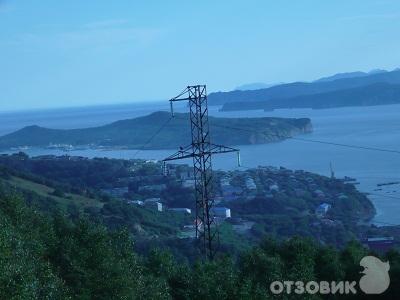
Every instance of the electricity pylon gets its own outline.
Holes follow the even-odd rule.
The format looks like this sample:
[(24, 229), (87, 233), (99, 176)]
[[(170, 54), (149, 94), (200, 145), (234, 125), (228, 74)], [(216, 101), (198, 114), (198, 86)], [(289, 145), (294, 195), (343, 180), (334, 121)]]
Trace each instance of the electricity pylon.
[(196, 238), (200, 241), (203, 254), (206, 259), (213, 259), (216, 249), (215, 242), (218, 232), (212, 210), (214, 202), (212, 191), (212, 164), (211, 160), (212, 154), (216, 154), (234, 152), (238, 152), (238, 163), (240, 166), (240, 154), (239, 150), (221, 145), (212, 144), (210, 141), (210, 135), (208, 115), (207, 94), (205, 85), (197, 85), (193, 86), (189, 86), (180, 94), (170, 100), (171, 110), (172, 116), (174, 116), (173, 107), (173, 102), (182, 101), (189, 101), (191, 131), (192, 143), (186, 147), (182, 147), (179, 151), (163, 160), (164, 164), (168, 161), (191, 158), (193, 158), (194, 175), (195, 185), (196, 213), (195, 225), (196, 231)]

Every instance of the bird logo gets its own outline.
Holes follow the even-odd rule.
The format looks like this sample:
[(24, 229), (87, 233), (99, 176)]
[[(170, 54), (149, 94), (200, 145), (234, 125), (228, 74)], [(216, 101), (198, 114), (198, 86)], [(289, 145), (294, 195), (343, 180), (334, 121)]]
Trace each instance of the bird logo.
[(360, 273), (364, 274), (359, 282), (360, 289), (366, 294), (381, 294), (387, 290), (390, 284), (390, 280), (389, 273), (390, 266), (389, 262), (382, 262), (379, 258), (372, 256), (367, 256), (362, 258), (359, 265), (365, 269)]

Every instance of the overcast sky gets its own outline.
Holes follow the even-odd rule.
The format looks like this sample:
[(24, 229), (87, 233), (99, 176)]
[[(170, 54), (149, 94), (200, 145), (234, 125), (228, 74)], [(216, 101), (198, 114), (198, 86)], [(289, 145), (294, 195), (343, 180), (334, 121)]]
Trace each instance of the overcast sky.
[(0, 110), (7, 110), (120, 103), (127, 102), (161, 100), (173, 97), (189, 84), (207, 84), (209, 91), (230, 90), (241, 84), (256, 82), (272, 83), (311, 80), (334, 73), (359, 70), (366, 71), (377, 68), (392, 69), (399, 67), (400, 39), (400, 1), (370, 0), (344, 0), (326, 1), (318, 0), (200, 1), (149, 0), (143, 1), (55, 0), (0, 0)]

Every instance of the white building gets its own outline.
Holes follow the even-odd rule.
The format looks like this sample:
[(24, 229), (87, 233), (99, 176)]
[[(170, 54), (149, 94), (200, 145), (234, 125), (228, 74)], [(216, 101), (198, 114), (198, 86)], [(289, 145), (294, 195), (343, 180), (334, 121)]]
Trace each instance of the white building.
[(212, 213), (213, 213), (215, 217), (222, 218), (231, 218), (231, 210), (229, 208), (223, 207), (213, 207), (212, 209)]
[(272, 192), (278, 192), (279, 190), (279, 186), (277, 184), (273, 184), (269, 186), (269, 190)]
[(321, 216), (325, 216), (326, 214), (332, 206), (330, 204), (326, 203), (323, 203), (321, 204), (317, 207), (315, 211), (316, 215)]
[(171, 208), (168, 210), (175, 212), (190, 214), (191, 214), (191, 209), (187, 208)]
[(257, 188), (255, 183), (253, 179), (253, 178), (248, 177), (245, 182), (247, 189), (252, 190), (256, 190)]
[(126, 203), (130, 204), (142, 206), (144, 205), (144, 202), (140, 200), (131, 200), (133, 201), (129, 201)]

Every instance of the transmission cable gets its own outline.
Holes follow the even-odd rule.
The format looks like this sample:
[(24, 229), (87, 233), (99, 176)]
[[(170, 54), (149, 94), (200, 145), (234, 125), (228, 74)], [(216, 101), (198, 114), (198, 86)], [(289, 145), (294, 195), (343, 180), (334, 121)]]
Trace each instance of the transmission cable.
[(171, 115), (154, 133), (134, 154), (132, 158), (135, 158), (139, 152), (143, 151), (144, 149), (162, 130), (166, 127), (173, 117)]

